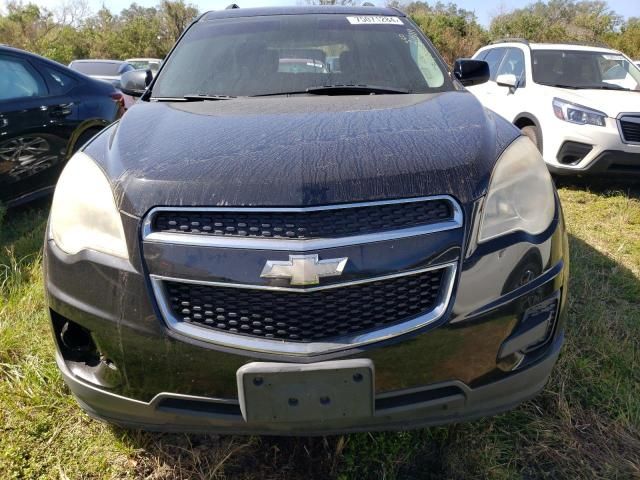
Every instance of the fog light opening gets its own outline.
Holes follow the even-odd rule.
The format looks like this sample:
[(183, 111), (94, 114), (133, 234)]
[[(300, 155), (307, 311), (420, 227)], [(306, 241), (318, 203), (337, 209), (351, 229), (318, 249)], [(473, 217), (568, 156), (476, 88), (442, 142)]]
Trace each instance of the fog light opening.
[(92, 341), (89, 332), (83, 329), (74, 324), (70, 324), (69, 322), (65, 322), (60, 333), (60, 339), (65, 347), (70, 350), (76, 352), (87, 352), (93, 349)]
[(81, 326), (76, 323), (61, 316), (52, 311), (51, 316), (58, 345), (63, 358), (67, 361), (79, 362), (87, 364), (89, 366), (95, 366), (99, 364), (101, 360), (101, 356), (91, 335), (90, 331)]
[(114, 388), (121, 384), (121, 375), (116, 364), (99, 350), (93, 338), (91, 331), (51, 310), (51, 317), (56, 341), (62, 357), (69, 371), (76, 377), (104, 388)]
[(542, 347), (549, 342), (554, 332), (559, 306), (559, 295), (547, 300), (530, 308), (525, 314), (523, 319), (523, 323), (529, 323), (535, 325), (546, 325), (546, 329), (543, 336), (537, 341), (527, 346), (523, 351), (526, 354)]
[(512, 370), (522, 364), (525, 359), (526, 355), (547, 345), (552, 338), (554, 333), (559, 309), (560, 297), (560, 292), (556, 292), (553, 296), (539, 302), (527, 309), (507, 340), (502, 344), (497, 361), (500, 368)]
[(591, 145), (577, 142), (565, 141), (558, 152), (557, 158), (560, 163), (567, 165), (576, 165), (586, 157), (594, 147)]

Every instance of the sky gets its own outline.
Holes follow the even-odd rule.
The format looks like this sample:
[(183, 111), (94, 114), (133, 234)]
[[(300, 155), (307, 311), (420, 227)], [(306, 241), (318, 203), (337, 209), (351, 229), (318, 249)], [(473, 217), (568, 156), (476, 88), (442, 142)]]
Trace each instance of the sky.
[[(510, 1), (500, 0), (454, 0), (458, 7), (474, 11), (480, 23), (486, 27), (488, 26), (492, 17), (499, 13), (522, 7), (535, 0)], [(185, 0), (189, 3), (193, 3), (202, 11), (224, 9), (228, 4), (236, 2), (241, 7), (255, 7), (264, 6), (293, 5), (305, 2), (298, 0)], [(608, 0), (609, 7), (626, 18), (634, 16), (640, 16), (640, 0)], [(103, 5), (110, 9), (113, 13), (118, 13), (131, 4), (134, 0), (87, 0), (90, 10), (95, 13)], [(34, 4), (51, 9), (57, 9), (65, 0), (29, 0)], [(148, 7), (157, 5), (160, 0), (136, 0), (137, 4)], [(384, 0), (368, 0), (377, 5), (384, 5)], [(0, 0), (0, 10), (3, 4), (8, 0)], [(435, 0), (431, 0), (426, 3), (435, 3)], [(453, 0), (444, 0), (444, 4)], [(23, 0), (25, 4), (28, 0)]]

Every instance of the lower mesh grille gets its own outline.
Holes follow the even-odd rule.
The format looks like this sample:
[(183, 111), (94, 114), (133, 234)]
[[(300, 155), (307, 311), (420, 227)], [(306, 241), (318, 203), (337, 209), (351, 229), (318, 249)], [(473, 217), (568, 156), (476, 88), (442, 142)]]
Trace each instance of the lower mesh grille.
[(257, 337), (298, 342), (316, 342), (377, 329), (405, 321), (427, 313), (435, 308), (440, 298), (445, 269), (440, 269), (405, 276), (366, 283), (303, 293), (235, 288), (189, 284), (170, 281), (164, 282), (165, 292), (172, 313), (181, 321), (231, 333)]

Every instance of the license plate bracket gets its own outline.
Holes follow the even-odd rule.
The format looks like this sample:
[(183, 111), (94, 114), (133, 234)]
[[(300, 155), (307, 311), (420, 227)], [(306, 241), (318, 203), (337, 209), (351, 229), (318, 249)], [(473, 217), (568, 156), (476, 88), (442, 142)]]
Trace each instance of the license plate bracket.
[(372, 416), (374, 411), (374, 370), (373, 361), (366, 359), (353, 359), (305, 364), (296, 364), (261, 362), (254, 362), (243, 366), (237, 372), (237, 380), (240, 406), (245, 422), (314, 422), (332, 420), (343, 418), (359, 418)]

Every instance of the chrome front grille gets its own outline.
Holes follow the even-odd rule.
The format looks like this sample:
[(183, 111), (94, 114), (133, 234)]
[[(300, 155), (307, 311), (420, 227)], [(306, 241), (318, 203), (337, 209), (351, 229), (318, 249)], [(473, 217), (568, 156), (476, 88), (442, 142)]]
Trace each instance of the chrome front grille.
[[(195, 246), (245, 248), (300, 252), (346, 245), (353, 245), (407, 237), (460, 228), (462, 224), (462, 210), (454, 199), (448, 195), (407, 199), (297, 208), (281, 207), (158, 207), (151, 210), (145, 220), (143, 228), (143, 241), (184, 244)], [(372, 222), (370, 226), (365, 225), (368, 221)], [(356, 216), (349, 212), (357, 212)]]
[(163, 232), (220, 236), (301, 239), (324, 238), (335, 238), (375, 233), (414, 227), (452, 220), (454, 211), (450, 202), (444, 199), (386, 204), (374, 204), (369, 206), (277, 212), (213, 211), (206, 212), (183, 210), (163, 210), (154, 215), (151, 225), (151, 232)]
[[(303, 208), (158, 207), (152, 210), (143, 221), (142, 246), (156, 300), (168, 328), (189, 337), (227, 347), (260, 352), (299, 356), (311, 356), (349, 349), (401, 335), (423, 327), (440, 319), (450, 304), (459, 256), (450, 256), (451, 243), (442, 242), (443, 235), (462, 244), (462, 210), (453, 198), (445, 196)], [(287, 252), (320, 255), (321, 259), (351, 255), (353, 261), (342, 276), (318, 279), (319, 284), (299, 286), (259, 277), (266, 263), (286, 256)], [(373, 269), (368, 255), (376, 255), (382, 243), (402, 260), (401, 267), (394, 261), (382, 270)], [(238, 228), (250, 229), (251, 222), (269, 222), (271, 235), (239, 233)], [(204, 220), (213, 228), (230, 221), (231, 234), (204, 232)], [(304, 235), (275, 234), (275, 224), (287, 228), (306, 228)], [(230, 275), (228, 268), (243, 264), (239, 274)], [(168, 223), (180, 218), (184, 228)], [(251, 258), (251, 263), (236, 261), (230, 259)], [(195, 262), (186, 267), (179, 262)], [(332, 228), (332, 217), (338, 225)], [(184, 272), (193, 272), (195, 279)]]
[(301, 294), (294, 292), (245, 289), (193, 284), (171, 281), (163, 282), (163, 291), (172, 314), (181, 321), (215, 330), (254, 337), (299, 342), (312, 342), (336, 339), (343, 336), (359, 334), (399, 323), (430, 312), (437, 304), (441, 295), (445, 268), (412, 274)]

